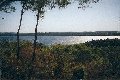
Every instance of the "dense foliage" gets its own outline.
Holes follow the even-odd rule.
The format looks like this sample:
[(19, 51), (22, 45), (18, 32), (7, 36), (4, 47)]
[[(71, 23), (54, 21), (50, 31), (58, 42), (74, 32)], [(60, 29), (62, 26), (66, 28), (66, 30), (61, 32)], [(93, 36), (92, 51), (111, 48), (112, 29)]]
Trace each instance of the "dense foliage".
[(101, 40), (93, 41), (85, 43), (70, 45), (59, 45), (61, 44), (55, 45), (47, 46), (40, 43), (37, 43), (36, 50), (36, 57), (34, 62), (33, 63), (31, 59), (32, 57), (33, 48), (32, 50), (33, 45), (31, 42), (25, 41), (21, 41), (20, 44), (20, 56), (19, 60), (17, 59), (16, 58), (16, 42), (12, 42), (6, 41), (5, 40), (0, 42), (0, 50), (1, 68), (2, 73), (1, 77), (3, 80), (5, 79), (14, 80), (18, 79), (19, 80), (24, 80), (29, 79), (27, 80), (46, 79), (52, 79), (56, 80), (61, 79), (75, 80), (79, 78), (79, 77), (83, 75), (84, 79), (87, 80), (119, 80), (120, 78), (120, 53), (120, 45), (116, 45), (119, 44), (120, 44), (120, 40), (119, 39), (115, 39), (111, 40), (107, 39), (108, 40)]

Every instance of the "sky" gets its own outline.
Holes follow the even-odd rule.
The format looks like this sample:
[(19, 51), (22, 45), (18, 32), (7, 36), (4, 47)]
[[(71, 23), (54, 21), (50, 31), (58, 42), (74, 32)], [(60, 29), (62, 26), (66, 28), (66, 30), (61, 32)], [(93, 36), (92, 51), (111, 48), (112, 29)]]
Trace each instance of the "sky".
[[(44, 17), (44, 19), (40, 20), (39, 21), (38, 32), (75, 32), (92, 31), (120, 31), (120, 0), (100, 0), (98, 3), (94, 4), (90, 4), (90, 7), (85, 9), (86, 10), (80, 9), (78, 9), (78, 5), (76, 3), (69, 5), (64, 9), (60, 9), (56, 8), (52, 10), (46, 10)], [(17, 32), (17, 30), (19, 25), (20, 17), (21, 5), (18, 3), (17, 3), (14, 5), (18, 8), (17, 9), (15, 12), (9, 13), (0, 12), (0, 32)], [(23, 19), (21, 28), (20, 32), (23, 33), (33, 33), (36, 23), (36, 17), (34, 12), (30, 11), (26, 11), (23, 16)], [(3, 18), (5, 19), (2, 19)]]

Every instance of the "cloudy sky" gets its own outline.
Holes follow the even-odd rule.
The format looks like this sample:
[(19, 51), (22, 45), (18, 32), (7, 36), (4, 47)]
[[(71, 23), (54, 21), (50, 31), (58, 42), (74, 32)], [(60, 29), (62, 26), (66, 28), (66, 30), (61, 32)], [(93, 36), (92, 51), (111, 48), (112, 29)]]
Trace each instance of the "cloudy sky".
[[(120, 31), (120, 0), (103, 0), (98, 3), (94, 4), (91, 4), (90, 7), (85, 9), (85, 10), (80, 9), (76, 8), (79, 6), (75, 3), (73, 4), (68, 6), (64, 9), (60, 9), (56, 8), (52, 10), (48, 10), (46, 11), (44, 19), (39, 21), (38, 32), (74, 32), (91, 31)], [(17, 3), (15, 4), (17, 8), (16, 12), (12, 13), (8, 13), (0, 12), (0, 32), (17, 32), (18, 27), (19, 25), (20, 15), (21, 5), (18, 4), (20, 3)], [(23, 14), (23, 19), (21, 28), (20, 32), (25, 32), (29, 33), (34, 32), (34, 30), (36, 22), (36, 18), (35, 13), (30, 11), (26, 11), (24, 15)], [(3, 18), (5, 19), (2, 19)]]

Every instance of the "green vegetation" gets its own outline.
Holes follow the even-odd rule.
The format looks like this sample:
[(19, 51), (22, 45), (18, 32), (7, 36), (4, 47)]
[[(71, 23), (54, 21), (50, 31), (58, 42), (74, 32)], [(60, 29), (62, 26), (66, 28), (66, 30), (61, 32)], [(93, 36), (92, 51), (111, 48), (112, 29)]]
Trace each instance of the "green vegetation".
[(61, 44), (55, 45), (47, 46), (43, 44), (39, 43), (37, 43), (36, 48), (36, 56), (34, 61), (32, 61), (33, 44), (31, 42), (25, 41), (21, 41), (20, 44), (20, 56), (18, 60), (16, 54), (17, 49), (16, 46), (17, 46), (17, 42), (13, 42), (3, 41), (0, 42), (0, 50), (1, 68), (2, 73), (1, 78), (4, 80), (4, 79), (15, 80), (30, 80), (43, 79), (48, 80), (46, 79), (56, 80), (60, 79), (69, 80), (75, 80), (78, 78), (74, 75), (76, 75), (76, 73), (80, 73), (81, 70), (84, 71), (84, 79), (87, 80), (119, 80), (120, 78), (120, 44), (120, 40), (118, 39), (114, 39), (110, 40), (109, 39), (105, 40), (100, 40), (83, 43), (79, 44), (69, 45), (59, 45)]

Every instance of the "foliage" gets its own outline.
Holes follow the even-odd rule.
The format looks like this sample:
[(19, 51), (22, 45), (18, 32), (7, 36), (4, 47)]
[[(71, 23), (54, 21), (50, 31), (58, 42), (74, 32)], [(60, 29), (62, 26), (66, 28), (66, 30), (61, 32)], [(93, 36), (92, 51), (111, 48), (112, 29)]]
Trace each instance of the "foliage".
[(56, 7), (63, 8), (72, 3), (77, 2), (79, 4), (79, 8), (84, 8), (88, 7), (90, 3), (96, 3), (100, 0), (0, 0), (0, 11), (10, 12), (11, 11), (15, 11), (16, 7), (15, 9), (15, 5), (14, 7), (12, 3), (17, 2), (15, 1), (19, 1), (22, 3), (20, 4), (25, 4), (25, 6), (21, 6), (26, 10), (28, 10), (29, 9), (33, 11), (39, 11), (41, 15), (43, 12), (44, 14), (45, 8), (47, 8), (51, 9)]
[[(61, 79), (66, 79), (71, 80), (78, 79), (80, 76), (77, 75), (83, 74), (85, 76), (83, 76), (85, 80), (108, 80), (113, 79), (111, 80), (116, 80), (120, 79), (119, 74), (120, 76), (120, 45), (111, 46), (111, 44), (109, 44), (106, 46), (98, 47), (101, 45), (99, 44), (98, 43), (99, 46), (90, 46), (91, 42), (71, 45), (60, 45), (60, 44), (48, 46), (45, 45), (40, 43), (37, 43), (36, 48), (36, 57), (34, 62), (31, 62), (33, 49), (32, 50), (33, 45), (31, 42), (25, 41), (21, 41), (20, 44), (20, 56), (19, 60), (15, 59), (17, 58), (15, 54), (16, 52), (16, 42), (1, 41), (0, 44), (0, 58), (2, 62), (1, 68), (2, 72), (2, 79), (8, 79), (13, 80), (20, 79), (24, 80), (29, 79), (29, 80), (42, 79), (56, 79), (54, 80)], [(114, 43), (119, 42), (119, 39), (115, 40), (110, 40), (110, 41), (114, 41)], [(108, 40), (102, 40), (101, 42), (103, 41), (103, 43), (108, 42), (109, 42)], [(98, 41), (100, 40), (96, 41), (94, 42), (100, 42)]]

